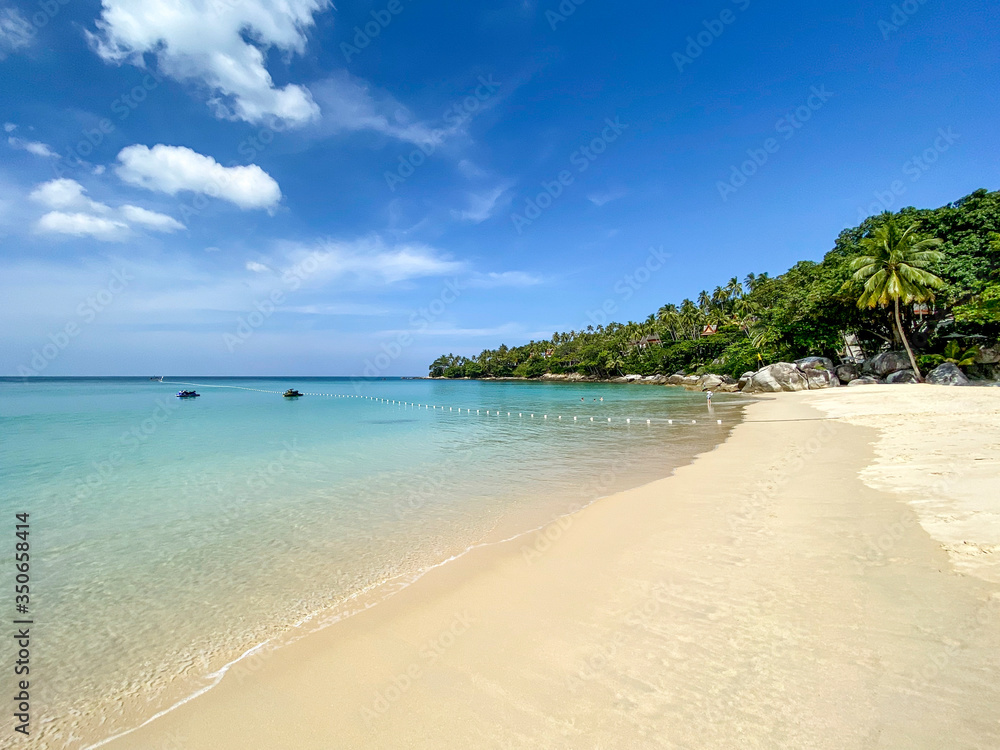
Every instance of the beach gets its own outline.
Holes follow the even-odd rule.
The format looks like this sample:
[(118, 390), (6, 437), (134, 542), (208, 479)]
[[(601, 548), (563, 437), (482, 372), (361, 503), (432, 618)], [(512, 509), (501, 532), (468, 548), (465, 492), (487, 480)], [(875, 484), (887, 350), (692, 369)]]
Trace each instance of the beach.
[(757, 399), (726, 441), (664, 479), (616, 494), (509, 542), (481, 547), (430, 572), (386, 601), (287, 646), (248, 657), (233, 666), (217, 686), (104, 748), (437, 748), (448, 747), (881, 748), (1000, 747), (1000, 579), (997, 575), (1000, 460), (1000, 389), (920, 386), (878, 386), (787, 394)]

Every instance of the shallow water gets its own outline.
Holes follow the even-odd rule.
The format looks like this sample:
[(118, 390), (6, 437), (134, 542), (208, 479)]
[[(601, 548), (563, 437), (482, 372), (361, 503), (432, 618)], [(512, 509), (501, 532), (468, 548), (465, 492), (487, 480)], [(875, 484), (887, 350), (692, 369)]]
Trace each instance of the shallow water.
[[(402, 582), (477, 543), (533, 528), (598, 497), (661, 477), (722, 440), (741, 413), (737, 398), (718, 397), (710, 415), (703, 396), (676, 389), (640, 386), (329, 379), (187, 379), (159, 383), (139, 378), (0, 380), (0, 503), (12, 536), (15, 512), (30, 512), (32, 571), (30, 615), (34, 618), (35, 714), (48, 747), (80, 746), (70, 732), (104, 720), (108, 733), (122, 728), (120, 716), (150, 715), (211, 682), (208, 676), (255, 645), (286, 632), (290, 626), (391, 579)], [(0, 586), (13, 587), (12, 545), (5, 545)], [(175, 399), (182, 382), (198, 382), (199, 399)], [(292, 401), (276, 395), (290, 386), (313, 395)]]

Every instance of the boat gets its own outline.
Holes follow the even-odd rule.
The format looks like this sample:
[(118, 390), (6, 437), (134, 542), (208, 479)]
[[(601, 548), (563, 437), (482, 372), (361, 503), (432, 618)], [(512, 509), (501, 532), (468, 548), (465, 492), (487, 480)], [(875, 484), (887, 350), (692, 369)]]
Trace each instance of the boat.
[(286, 398), (297, 398), (303, 396), (303, 394), (295, 389), (290, 388), (282, 395)]
[(185, 390), (177, 393), (176, 397), (184, 399), (200, 397), (200, 394), (194, 391), (189, 391)]

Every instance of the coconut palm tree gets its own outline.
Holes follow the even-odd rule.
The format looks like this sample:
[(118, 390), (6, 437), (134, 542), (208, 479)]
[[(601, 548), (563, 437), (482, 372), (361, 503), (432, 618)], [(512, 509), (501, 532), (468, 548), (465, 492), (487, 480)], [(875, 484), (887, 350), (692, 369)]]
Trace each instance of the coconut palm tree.
[(943, 243), (941, 239), (921, 237), (918, 233), (918, 224), (914, 223), (902, 231), (891, 215), (882, 226), (860, 241), (865, 253), (851, 261), (852, 280), (863, 284), (863, 290), (858, 300), (858, 306), (872, 308), (893, 305), (895, 327), (906, 350), (917, 381), (924, 382), (903, 327), (900, 312), (900, 303), (927, 302), (934, 299), (934, 290), (944, 286), (944, 281), (927, 269), (945, 256), (935, 249)]

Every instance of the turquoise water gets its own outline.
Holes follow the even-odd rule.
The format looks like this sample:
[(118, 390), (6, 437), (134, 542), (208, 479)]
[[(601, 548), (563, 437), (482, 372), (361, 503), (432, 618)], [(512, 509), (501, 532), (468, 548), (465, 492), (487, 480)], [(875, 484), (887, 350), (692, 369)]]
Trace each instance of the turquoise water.
[[(409, 380), (167, 378), (167, 383), (126, 379), (0, 379), (0, 460), (3, 515), (13, 536), (14, 513), (30, 512), (32, 568), (31, 615), (36, 618), (36, 706), (46, 720), (47, 745), (74, 747), (69, 731), (103, 722), (108, 734), (211, 683), (213, 673), (259, 643), (274, 639), (318, 612), (336, 612), (360, 592), (385, 596), (426, 569), (475, 545), (530, 530), (600, 496), (658, 478), (722, 440), (741, 413), (737, 397), (706, 406), (703, 395), (663, 387)], [(4, 545), (2, 586), (13, 587), (12, 545)], [(182, 382), (198, 382), (199, 399), (175, 399)], [(276, 395), (290, 386), (312, 395), (292, 401)]]

